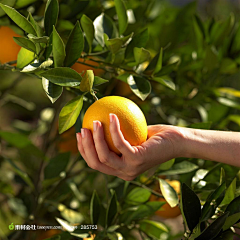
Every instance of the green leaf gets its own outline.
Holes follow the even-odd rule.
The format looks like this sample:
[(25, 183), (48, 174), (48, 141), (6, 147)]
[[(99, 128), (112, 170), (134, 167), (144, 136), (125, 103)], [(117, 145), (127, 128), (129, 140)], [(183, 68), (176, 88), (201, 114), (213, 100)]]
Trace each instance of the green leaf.
[(98, 221), (100, 214), (100, 201), (97, 193), (96, 190), (94, 190), (92, 196), (90, 206), (90, 210), (91, 224), (95, 225), (99, 222)]
[(194, 15), (194, 21), (199, 30), (199, 32), (201, 33), (203, 40), (205, 37), (205, 31), (204, 26), (201, 19), (196, 15)]
[[(31, 12), (29, 12), (28, 19), (30, 23), (31, 23), (34, 28), (36, 32), (38, 37), (42, 37), (43, 35), (43, 31), (42, 29), (35, 20), (32, 15)], [(28, 34), (34, 36), (37, 38), (35, 35), (31, 34)]]
[(153, 77), (153, 80), (160, 83), (161, 84), (175, 91), (176, 89), (175, 83), (171, 80), (164, 78), (157, 77)]
[(165, 171), (158, 173), (161, 175), (174, 175), (186, 173), (191, 172), (199, 168), (198, 166), (190, 162), (186, 161), (182, 161), (182, 162), (175, 164), (174, 164), (172, 168), (166, 171)]
[(0, 5), (7, 15), (21, 28), (26, 32), (31, 34), (36, 35), (36, 32), (34, 28), (30, 22), (22, 15), (13, 8), (10, 7), (2, 4), (0, 2)]
[(53, 52), (54, 64), (55, 68), (58, 67), (62, 67), (63, 65), (64, 60), (66, 55), (65, 51), (65, 47), (63, 42), (61, 38), (57, 32), (54, 26), (53, 28), (53, 39), (52, 48)]
[(29, 186), (33, 191), (35, 188), (33, 183), (29, 176), (17, 166), (14, 162), (9, 159), (6, 159), (13, 168), (14, 172), (16, 172)]
[(83, 14), (81, 18), (81, 25), (85, 34), (88, 44), (89, 48), (89, 52), (93, 51), (92, 50), (92, 44), (94, 37), (94, 32), (95, 32), (93, 23), (91, 19), (89, 18), (84, 14)]
[(18, 54), (17, 61), (17, 68), (21, 68), (20, 69), (24, 67), (34, 61), (35, 57), (35, 54), (32, 52), (24, 48), (21, 48)]
[(232, 215), (227, 218), (225, 223), (223, 227), (223, 231), (227, 230), (228, 229), (238, 222), (240, 218), (240, 213), (236, 213)]
[[(8, 6), (13, 7), (15, 4), (16, 0), (0, 0), (0, 3)], [(5, 11), (4, 13), (3, 9), (0, 8), (0, 17), (4, 16), (5, 15)]]
[(121, 0), (114, 0), (115, 4), (115, 6), (118, 18), (119, 27), (119, 31), (120, 35), (124, 33), (128, 25), (128, 18), (125, 5), (123, 1)]
[(146, 99), (151, 92), (151, 85), (149, 81), (143, 78), (138, 77), (131, 75), (127, 78), (127, 82), (129, 85), (134, 94), (140, 98), (143, 102)]
[(233, 74), (238, 71), (238, 69), (237, 62), (236, 62), (233, 60), (229, 58), (224, 58), (221, 63), (220, 68), (219, 66), (220, 70), (220, 73), (225, 74)]
[(49, 161), (44, 170), (44, 179), (49, 179), (59, 177), (60, 173), (64, 171), (65, 171), (69, 161), (70, 157), (70, 153), (68, 151), (67, 153), (63, 153), (59, 154), (55, 157), (49, 160)]
[(79, 86), (82, 79), (81, 75), (79, 74), (74, 70), (69, 68), (63, 67), (58, 67), (60, 68), (56, 68), (48, 70), (41, 74), (40, 75), (53, 83), (61, 86), (65, 86), (72, 87)]
[(159, 77), (170, 74), (172, 72), (175, 70), (176, 70), (176, 68), (179, 63), (178, 60), (177, 62), (167, 65), (163, 67), (162, 68), (158, 73), (153, 76), (158, 77)]
[(172, 208), (176, 206), (177, 206), (179, 200), (178, 195), (172, 186), (164, 180), (163, 179), (159, 179), (159, 181), (161, 192), (164, 198), (167, 202)]
[(125, 221), (126, 224), (128, 224), (132, 222), (134, 220), (141, 220), (146, 217), (148, 217), (152, 215), (158, 210), (166, 203), (164, 202), (155, 201), (151, 202), (148, 202), (137, 207), (138, 208), (131, 213), (127, 213), (127, 217)]
[(37, 37), (31, 34), (28, 34), (28, 38), (30, 39), (35, 43), (48, 43), (49, 39), (49, 37), (45, 36), (41, 37)]
[(53, 31), (53, 27), (56, 26), (58, 18), (59, 8), (58, 0), (48, 0), (45, 11), (44, 16), (44, 23), (45, 31), (47, 36), (50, 36)]
[(151, 192), (149, 190), (138, 187), (134, 188), (130, 193), (129, 192), (125, 199), (126, 202), (132, 205), (136, 205), (146, 202), (149, 198), (151, 194)]
[(224, 225), (225, 222), (229, 214), (229, 212), (227, 212), (222, 215), (222, 216), (219, 217), (206, 228), (195, 240), (207, 240), (205, 239), (211, 240), (218, 235), (218, 234), (221, 230)]
[(204, 205), (203, 204), (202, 212), (201, 221), (205, 221), (207, 220), (214, 214), (215, 210), (218, 206), (224, 197), (224, 191), (226, 187), (226, 185), (224, 181), (217, 189), (210, 194), (209, 195)]
[(78, 59), (81, 55), (82, 52), (84, 48), (84, 40), (82, 30), (81, 30), (79, 21), (78, 20), (75, 26), (71, 32), (66, 45), (66, 56), (64, 62), (64, 66), (69, 67), (71, 67)]
[(104, 33), (104, 40), (107, 47), (113, 54), (117, 54), (117, 53), (122, 47), (123, 46), (128, 42), (131, 41), (131, 40), (133, 33), (127, 36), (122, 38), (118, 38), (110, 39), (109, 38), (106, 33), (105, 35)]
[(94, 75), (93, 70), (86, 70), (85, 74), (84, 75), (80, 84), (79, 89), (83, 92), (91, 92), (92, 90), (94, 79)]
[(162, 68), (162, 64), (163, 54), (163, 48), (161, 48), (158, 59), (156, 66), (153, 73), (154, 74), (158, 73)]
[(160, 163), (159, 170), (167, 170), (171, 168), (175, 162), (175, 159), (171, 159), (171, 160), (165, 162), (161, 164)]
[(106, 227), (109, 226), (111, 226), (111, 224), (118, 211), (118, 204), (117, 197), (115, 191), (113, 191), (111, 196), (110, 201), (107, 208), (106, 221)]
[(14, 41), (20, 46), (27, 49), (28, 50), (33, 52), (36, 53), (36, 45), (30, 40), (26, 38), (18, 37), (13, 37)]
[(63, 91), (63, 87), (55, 84), (46, 79), (47, 78), (42, 77), (42, 82), (43, 88), (48, 97), (53, 104), (61, 95)]
[(235, 18), (233, 14), (230, 14), (229, 18), (224, 22), (216, 22), (211, 29), (210, 35), (210, 39), (213, 44), (217, 46), (222, 44), (222, 43), (226, 36), (228, 36), (232, 30), (233, 26), (234, 26)]
[(93, 86), (97, 86), (103, 84), (107, 82), (109, 82), (109, 81), (100, 77), (96, 76), (94, 76), (94, 81)]
[(235, 197), (236, 187), (236, 179), (235, 177), (227, 189), (223, 200), (221, 203), (221, 205), (226, 205), (230, 203)]
[(62, 109), (59, 116), (59, 132), (60, 134), (67, 130), (74, 125), (79, 115), (83, 105), (83, 95), (82, 95), (73, 99), (66, 104)]
[(95, 37), (96, 39), (103, 48), (104, 46), (104, 33), (106, 33), (110, 38), (115, 37), (117, 36), (116, 31), (116, 27), (114, 23), (111, 19), (110, 17), (103, 13), (97, 17), (94, 21), (93, 23), (95, 28)]
[(134, 57), (137, 64), (138, 65), (144, 62), (149, 60), (151, 56), (149, 51), (143, 48), (139, 48), (135, 47), (134, 50)]
[(193, 190), (188, 187), (185, 183), (183, 183), (182, 188), (181, 200), (182, 202), (182, 208), (188, 227), (190, 231), (194, 231), (192, 230), (196, 227), (200, 220), (201, 214), (201, 206), (200, 201), (198, 197)]
[(167, 235), (165, 234), (169, 232), (169, 231), (166, 225), (163, 224), (163, 223), (150, 220), (143, 220), (139, 222), (140, 226), (140, 230), (144, 232), (149, 236), (157, 239), (161, 239)]
[(229, 212), (229, 216), (234, 215), (232, 214), (239, 213), (240, 211), (240, 196), (237, 197), (230, 202), (225, 211), (228, 212)]
[(125, 57), (126, 59), (130, 59), (134, 57), (134, 55), (133, 51), (136, 46), (138, 48), (145, 47), (148, 40), (148, 30), (147, 28), (141, 31), (137, 34), (133, 36), (132, 40), (127, 47), (126, 51), (126, 55)]

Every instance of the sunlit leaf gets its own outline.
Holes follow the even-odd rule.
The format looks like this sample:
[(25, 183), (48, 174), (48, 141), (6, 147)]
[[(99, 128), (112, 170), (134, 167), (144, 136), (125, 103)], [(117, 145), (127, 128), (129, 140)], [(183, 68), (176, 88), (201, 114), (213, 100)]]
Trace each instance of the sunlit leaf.
[(143, 102), (146, 99), (151, 92), (151, 85), (149, 81), (143, 78), (138, 77), (131, 75), (127, 78), (127, 82), (129, 85), (134, 94), (140, 98)]
[(162, 179), (159, 179), (159, 181), (161, 192), (164, 198), (167, 202), (172, 208), (176, 206), (177, 206), (179, 199), (178, 200), (178, 195), (174, 189), (169, 183)]
[(63, 87), (55, 84), (51, 82), (45, 78), (43, 76), (42, 81), (43, 88), (51, 102), (54, 103), (61, 95), (63, 91)]
[(78, 117), (82, 108), (83, 104), (83, 95), (82, 95), (73, 99), (66, 104), (62, 109), (59, 115), (59, 132), (60, 134), (67, 130), (75, 124)]
[(135, 188), (129, 193), (128, 194), (125, 199), (126, 202), (133, 205), (138, 205), (138, 204), (146, 202), (149, 198), (151, 194), (151, 192), (146, 189), (140, 188), (141, 187), (137, 187)]
[(86, 70), (85, 74), (84, 74), (80, 84), (79, 89), (83, 92), (91, 92), (94, 80), (94, 75), (93, 70)]

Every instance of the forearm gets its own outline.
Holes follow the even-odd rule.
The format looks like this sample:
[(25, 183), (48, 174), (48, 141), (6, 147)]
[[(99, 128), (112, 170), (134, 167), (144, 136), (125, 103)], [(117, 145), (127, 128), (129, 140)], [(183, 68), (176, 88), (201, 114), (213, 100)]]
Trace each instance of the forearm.
[(211, 130), (202, 130), (186, 128), (182, 131), (184, 140), (183, 142), (184, 148), (183, 154), (182, 152), (183, 157), (196, 158), (200, 158), (202, 159), (215, 161), (232, 165), (240, 167), (240, 133), (236, 132), (213, 131)]

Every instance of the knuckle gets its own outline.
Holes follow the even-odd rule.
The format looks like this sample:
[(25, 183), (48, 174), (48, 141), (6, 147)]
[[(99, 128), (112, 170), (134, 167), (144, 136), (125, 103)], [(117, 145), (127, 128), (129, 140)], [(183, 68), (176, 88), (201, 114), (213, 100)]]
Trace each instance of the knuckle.
[(93, 163), (88, 163), (88, 166), (93, 169), (96, 170), (97, 170), (97, 164)]
[(105, 164), (108, 163), (108, 158), (105, 156), (101, 157), (99, 158), (101, 159), (99, 159), (101, 163)]

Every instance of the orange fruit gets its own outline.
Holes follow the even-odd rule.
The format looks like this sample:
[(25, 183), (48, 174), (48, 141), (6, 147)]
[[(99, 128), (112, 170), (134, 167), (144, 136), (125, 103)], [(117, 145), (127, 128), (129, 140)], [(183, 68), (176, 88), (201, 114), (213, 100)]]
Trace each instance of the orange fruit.
[(135, 103), (128, 99), (123, 97), (115, 96), (108, 96), (101, 99), (95, 102), (89, 107), (84, 116), (83, 121), (82, 127), (89, 129), (93, 132), (93, 121), (97, 120), (101, 122), (104, 130), (105, 139), (108, 145), (110, 150), (116, 152), (114, 153), (120, 154), (119, 150), (114, 146), (109, 129), (110, 120), (109, 119), (109, 114), (112, 113), (117, 115), (119, 119), (120, 123), (120, 128), (126, 140), (133, 146), (137, 146), (146, 141), (147, 137), (147, 125), (145, 117), (141, 110)]
[[(93, 70), (95, 76), (99, 76), (103, 75), (104, 71), (104, 70), (99, 68), (95, 68), (90, 66), (79, 63), (76, 62), (71, 68), (78, 72), (79, 73), (85, 74), (86, 70)], [(88, 60), (89, 59), (84, 60), (83, 58), (79, 58), (78, 61), (81, 62), (94, 66), (98, 67), (99, 65), (99, 63), (95, 62), (96, 61)]]
[(17, 56), (19, 51), (20, 51), (21, 47), (14, 42), (13, 37), (21, 37), (21, 36), (15, 33), (10, 27), (6, 26), (1, 26), (0, 29), (0, 61), (2, 64), (7, 62), (17, 60)]
[(78, 154), (77, 142), (76, 138), (75, 127), (73, 127), (71, 128), (60, 135), (60, 139), (57, 145), (59, 152), (71, 152), (73, 154)]
[[(156, 201), (165, 202), (165, 203), (161, 208), (161, 209), (155, 212), (155, 215), (157, 215), (163, 218), (174, 218), (180, 215), (181, 213), (180, 208), (177, 206), (173, 207), (173, 208), (167, 203), (165, 199), (152, 194), (149, 201)], [(164, 180), (167, 181), (174, 189), (177, 193), (181, 193), (180, 192), (181, 185), (179, 181), (175, 180), (166, 180), (168, 179)], [(155, 190), (159, 192), (160, 192), (159, 188), (159, 184), (158, 187), (155, 187)]]

